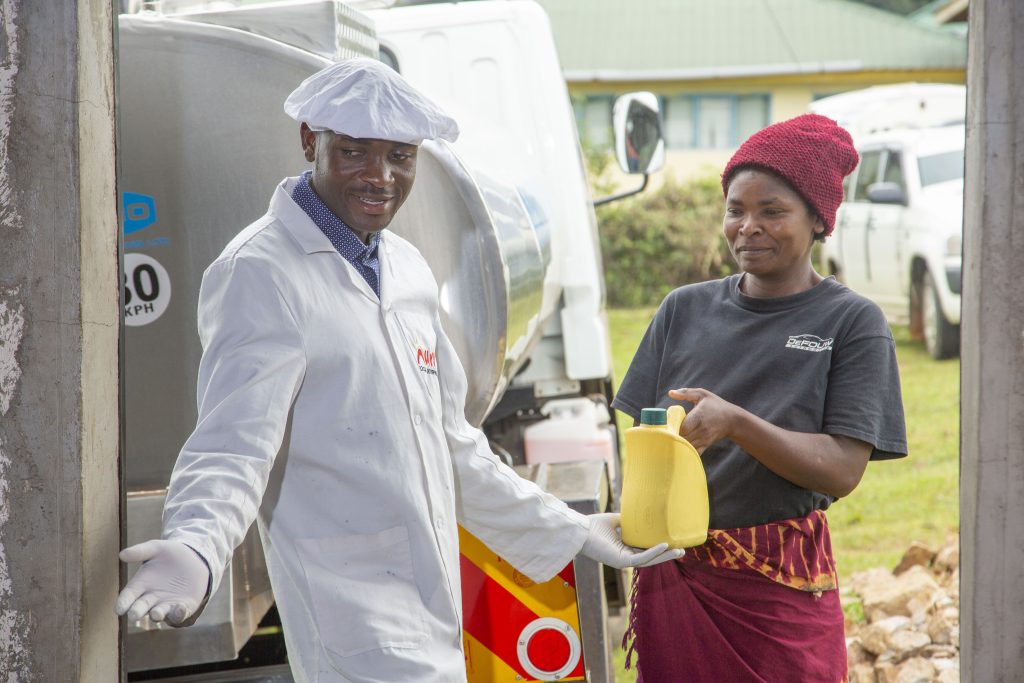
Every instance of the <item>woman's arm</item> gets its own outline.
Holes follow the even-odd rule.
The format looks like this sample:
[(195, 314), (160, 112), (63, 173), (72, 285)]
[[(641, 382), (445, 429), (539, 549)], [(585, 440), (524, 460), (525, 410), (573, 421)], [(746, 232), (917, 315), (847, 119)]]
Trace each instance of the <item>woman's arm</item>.
[(671, 399), (693, 402), (694, 407), (687, 415), (679, 432), (701, 453), (710, 445), (727, 437), (776, 474), (801, 487), (836, 497), (848, 496), (861, 480), (872, 452), (872, 445), (854, 438), (820, 433), (795, 432), (778, 427), (704, 389), (698, 388), (683, 388), (667, 392)]

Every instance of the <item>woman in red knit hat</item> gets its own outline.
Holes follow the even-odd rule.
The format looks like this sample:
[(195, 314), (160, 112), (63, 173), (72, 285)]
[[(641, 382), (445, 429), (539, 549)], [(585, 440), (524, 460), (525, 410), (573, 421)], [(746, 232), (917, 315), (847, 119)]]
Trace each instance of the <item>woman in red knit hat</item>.
[(847, 674), (844, 626), (825, 510), (857, 486), (870, 460), (900, 458), (907, 453), (899, 379), (892, 334), (880, 310), (870, 301), (815, 271), (811, 258), (812, 244), (831, 233), (843, 192), (842, 181), (859, 162), (848, 133), (828, 118), (809, 113), (768, 127), (750, 137), (732, 157), (721, 176), (725, 198), (724, 233), (741, 273), (720, 280), (683, 286), (668, 295), (656, 313), (612, 404), (636, 419), (641, 409), (682, 402), (689, 412), (680, 431), (700, 452), (708, 477), (711, 528), (708, 541), (676, 561), (635, 572), (629, 637), (642, 683), (676, 683), (682, 681), (844, 681)]

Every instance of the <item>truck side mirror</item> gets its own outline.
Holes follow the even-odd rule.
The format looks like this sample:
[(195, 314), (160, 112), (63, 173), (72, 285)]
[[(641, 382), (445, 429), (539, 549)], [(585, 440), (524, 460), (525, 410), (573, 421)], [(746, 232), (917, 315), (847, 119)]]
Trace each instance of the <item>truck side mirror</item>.
[(619, 166), (624, 172), (634, 174), (649, 174), (660, 170), (664, 163), (665, 152), (658, 99), (653, 93), (644, 91), (627, 93), (618, 97), (614, 103), (612, 115), (616, 156)]
[(906, 205), (907, 201), (906, 194), (902, 187), (898, 184), (893, 182), (877, 182), (868, 186), (867, 191), (867, 197), (870, 202), (880, 204), (893, 204)]
[(652, 92), (638, 91), (619, 96), (613, 106), (612, 118), (616, 158), (621, 169), (627, 174), (643, 174), (643, 182), (640, 187), (595, 200), (593, 206), (599, 206), (637, 194), (646, 188), (650, 174), (660, 170), (664, 163), (665, 152), (658, 99)]

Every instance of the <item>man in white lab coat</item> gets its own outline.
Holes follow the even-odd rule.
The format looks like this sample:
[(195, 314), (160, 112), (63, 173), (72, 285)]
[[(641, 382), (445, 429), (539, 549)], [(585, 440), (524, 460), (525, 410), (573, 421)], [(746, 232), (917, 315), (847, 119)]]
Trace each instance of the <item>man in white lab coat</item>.
[(413, 187), (418, 143), (431, 138), (456, 139), (457, 124), (394, 71), (373, 60), (359, 59), (335, 64), (305, 80), (288, 98), (284, 109), (300, 123), (301, 143), (312, 170), (278, 185), (266, 215), (242, 231), (205, 272), (199, 300), (199, 330), (204, 350), (198, 377), (199, 418), (174, 467), (165, 505), (162, 537), (123, 550), (122, 560), (145, 563), (118, 596), (117, 613), (187, 626), (218, 586), (232, 553), (254, 520), (258, 525), (296, 681), (465, 681), (457, 522), (532, 579), (547, 581), (578, 553), (618, 567), (656, 563), (679, 556), (663, 546), (640, 552), (620, 543), (617, 514), (583, 516), (517, 475), (490, 452), (486, 437), (464, 419), (466, 376), (440, 323), (437, 285), (424, 259), (412, 245), (385, 229)]

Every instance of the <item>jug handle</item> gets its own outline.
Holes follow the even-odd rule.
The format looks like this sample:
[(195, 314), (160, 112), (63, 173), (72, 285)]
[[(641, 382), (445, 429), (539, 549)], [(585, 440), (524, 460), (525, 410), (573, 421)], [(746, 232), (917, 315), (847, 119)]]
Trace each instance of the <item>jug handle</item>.
[(672, 405), (667, 410), (667, 429), (674, 435), (680, 435), (680, 429), (686, 415), (686, 412), (684, 407), (680, 405)]

